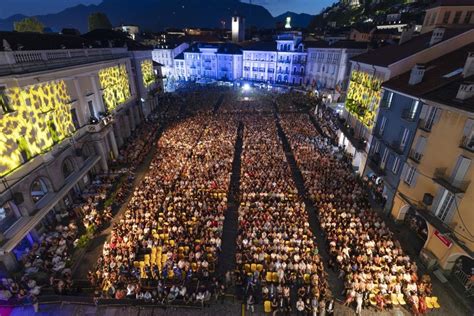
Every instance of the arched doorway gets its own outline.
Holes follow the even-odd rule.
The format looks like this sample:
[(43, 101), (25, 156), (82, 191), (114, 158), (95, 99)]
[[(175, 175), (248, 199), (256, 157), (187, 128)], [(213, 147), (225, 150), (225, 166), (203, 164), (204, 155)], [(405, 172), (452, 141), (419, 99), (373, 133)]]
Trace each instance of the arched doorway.
[(474, 296), (474, 259), (464, 255), (456, 254), (453, 256), (460, 256), (455, 260), (451, 275), (457, 280), (458, 284), (464, 289), (466, 296)]
[(414, 238), (410, 238), (410, 242), (409, 244), (410, 248), (412, 248), (414, 252), (418, 254), (423, 248), (428, 238), (429, 230), (428, 225), (426, 220), (416, 212), (416, 210), (411, 207), (409, 207), (404, 219), (405, 224), (413, 234)]

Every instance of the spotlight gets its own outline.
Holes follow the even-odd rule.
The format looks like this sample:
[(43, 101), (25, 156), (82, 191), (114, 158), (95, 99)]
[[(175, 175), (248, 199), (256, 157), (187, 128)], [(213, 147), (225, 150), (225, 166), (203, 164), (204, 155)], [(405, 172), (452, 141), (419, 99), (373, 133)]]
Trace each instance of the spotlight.
[(249, 84), (247, 83), (245, 84), (244, 84), (242, 88), (244, 92), (245, 91), (249, 91), (251, 88)]

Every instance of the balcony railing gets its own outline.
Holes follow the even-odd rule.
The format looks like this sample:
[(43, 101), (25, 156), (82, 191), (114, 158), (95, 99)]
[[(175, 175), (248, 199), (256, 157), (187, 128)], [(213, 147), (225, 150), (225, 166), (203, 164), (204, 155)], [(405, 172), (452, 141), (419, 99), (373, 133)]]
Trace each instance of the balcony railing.
[(415, 162), (418, 163), (420, 162), (423, 156), (423, 154), (416, 151), (417, 150), (412, 149), (409, 154), (409, 158)]
[(401, 117), (405, 120), (411, 122), (415, 121), (415, 114), (417, 113), (412, 112), (411, 109), (403, 109)]
[(431, 132), (431, 130), (433, 123), (432, 121), (428, 121), (424, 119), (423, 119), (419, 121), (419, 123), (418, 127), (424, 131), (429, 132)]
[(341, 131), (347, 138), (356, 149), (360, 151), (364, 151), (367, 147), (367, 143), (365, 139), (356, 138), (354, 134), (354, 130), (349, 126), (342, 124), (339, 120), (339, 128)]
[(467, 150), (471, 152), (474, 152), (474, 137), (470, 137), (464, 136), (461, 141), (460, 146), (462, 148)]
[(369, 156), (368, 163), (369, 166), (377, 175), (382, 176), (386, 174), (385, 169), (380, 166), (381, 159), (380, 154), (376, 153), (376, 154)]
[(388, 143), (389, 147), (397, 153), (401, 155), (402, 153), (403, 155), (404, 149), (405, 147), (401, 145), (400, 141), (396, 140)]
[(465, 193), (470, 183), (470, 181), (454, 181), (451, 176), (447, 174), (447, 168), (437, 168), (434, 173), (433, 180), (437, 183), (445, 188), (454, 194)]
[(0, 75), (6, 75), (16, 73), (21, 73), (37, 71), (60, 68), (74, 65), (91, 63), (103, 60), (107, 60), (127, 57), (129, 55), (126, 48), (94, 48), (90, 49), (75, 49), (53, 50), (31, 51), (0, 51)]

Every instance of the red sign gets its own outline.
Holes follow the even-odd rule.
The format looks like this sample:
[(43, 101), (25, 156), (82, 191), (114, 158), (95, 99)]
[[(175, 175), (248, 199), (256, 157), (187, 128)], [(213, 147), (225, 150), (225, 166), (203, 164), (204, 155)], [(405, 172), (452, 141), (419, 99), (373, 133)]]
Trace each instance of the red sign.
[(434, 233), (442, 243), (449, 248), (450, 246), (451, 248), (452, 243), (451, 241), (437, 230), (436, 229)]

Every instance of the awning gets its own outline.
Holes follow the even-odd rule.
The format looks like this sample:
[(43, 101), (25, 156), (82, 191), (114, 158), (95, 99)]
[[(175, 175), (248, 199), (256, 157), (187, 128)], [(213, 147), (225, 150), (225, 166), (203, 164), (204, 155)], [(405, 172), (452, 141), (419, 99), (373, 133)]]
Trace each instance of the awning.
[(63, 187), (57, 192), (49, 197), (49, 200), (45, 201), (44, 205), (35, 215), (31, 216), (22, 217), (4, 234), (7, 240), (0, 248), (0, 255), (11, 252), (32, 229), (37, 226), (40, 222), (59, 201), (88, 173), (98, 162), (102, 158), (99, 156), (88, 157), (84, 166), (69, 177)]

